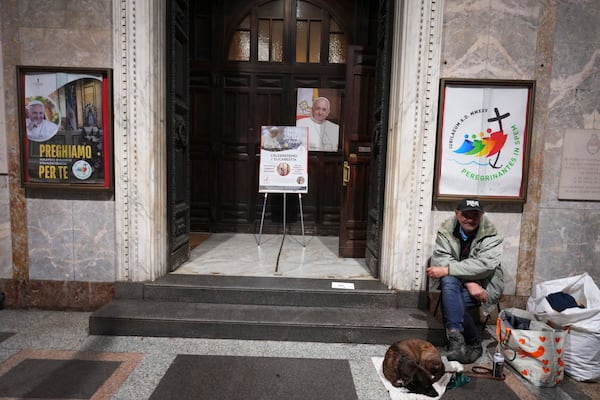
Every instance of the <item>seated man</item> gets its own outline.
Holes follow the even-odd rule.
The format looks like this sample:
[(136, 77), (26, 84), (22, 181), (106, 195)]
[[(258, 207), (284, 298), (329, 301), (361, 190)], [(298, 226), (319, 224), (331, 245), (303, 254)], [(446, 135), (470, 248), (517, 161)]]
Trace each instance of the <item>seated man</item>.
[(478, 199), (465, 199), (459, 202), (454, 216), (443, 222), (438, 231), (429, 267), (426, 272), (430, 279), (430, 289), (440, 289), (444, 322), (448, 341), (447, 359), (465, 364), (472, 363), (482, 355), (483, 351), (480, 332), (469, 311), (480, 306), (484, 315), (488, 315), (498, 303), (504, 287), (503, 273), (500, 262), (504, 240), (490, 220), (484, 217), (483, 207)]

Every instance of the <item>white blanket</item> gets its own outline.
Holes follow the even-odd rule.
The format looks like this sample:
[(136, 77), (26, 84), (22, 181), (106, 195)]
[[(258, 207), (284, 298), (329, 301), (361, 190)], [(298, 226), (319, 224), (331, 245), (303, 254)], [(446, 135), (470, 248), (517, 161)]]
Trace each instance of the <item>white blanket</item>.
[(441, 357), (447, 373), (442, 376), (443, 377), (432, 385), (437, 392), (439, 397), (431, 397), (410, 392), (405, 388), (399, 388), (395, 387), (387, 380), (383, 374), (382, 365), (384, 357), (372, 357), (372, 362), (381, 380), (390, 394), (390, 400), (423, 400), (440, 399), (445, 392), (447, 386), (453, 374), (464, 370), (463, 365), (456, 361), (448, 361), (445, 357)]

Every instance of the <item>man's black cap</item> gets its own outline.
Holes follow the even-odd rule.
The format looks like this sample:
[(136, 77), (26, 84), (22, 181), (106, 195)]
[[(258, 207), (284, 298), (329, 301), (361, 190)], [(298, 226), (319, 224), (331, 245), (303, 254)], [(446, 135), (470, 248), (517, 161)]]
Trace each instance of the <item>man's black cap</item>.
[(478, 199), (462, 199), (458, 204), (456, 209), (459, 211), (465, 211), (476, 210), (482, 212), (483, 212), (483, 207)]

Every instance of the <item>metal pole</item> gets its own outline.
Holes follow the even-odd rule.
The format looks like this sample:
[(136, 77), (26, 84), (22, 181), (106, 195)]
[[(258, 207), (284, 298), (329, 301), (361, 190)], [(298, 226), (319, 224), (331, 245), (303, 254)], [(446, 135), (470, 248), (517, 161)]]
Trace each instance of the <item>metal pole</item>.
[(305, 238), (305, 233), (303, 215), (303, 210), (302, 206), (301, 193), (298, 194), (300, 210), (301, 223), (302, 239), (302, 243), (303, 247), (306, 247)]
[(261, 218), (258, 240), (257, 241), (257, 245), (260, 246), (261, 242), (262, 233), (264, 220), (266, 205), (268, 193), (265, 193)]

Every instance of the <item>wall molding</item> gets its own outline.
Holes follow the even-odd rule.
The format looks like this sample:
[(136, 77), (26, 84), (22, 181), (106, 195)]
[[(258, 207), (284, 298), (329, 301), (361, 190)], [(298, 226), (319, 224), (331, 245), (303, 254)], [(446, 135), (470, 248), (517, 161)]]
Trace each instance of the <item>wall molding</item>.
[(381, 281), (393, 289), (416, 291), (425, 289), (424, 272), (430, 250), (426, 245), (431, 231), (431, 205), (434, 163), (437, 100), (440, 63), (443, 1), (404, 1), (396, 3), (396, 20), (403, 23), (395, 25), (393, 50), (395, 62), (392, 66), (392, 92), (390, 98), (390, 120), (389, 124), (386, 185), (381, 270)]
[(114, 33), (114, 78), (115, 108), (114, 114), (116, 233), (117, 263), (117, 281), (140, 281), (153, 280), (167, 273), (166, 198), (165, 104), (164, 100), (166, 76), (165, 67), (165, 3), (159, 0), (144, 1), (128, 0), (117, 0), (113, 3)]

